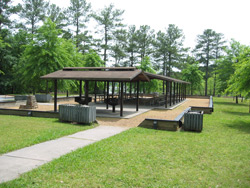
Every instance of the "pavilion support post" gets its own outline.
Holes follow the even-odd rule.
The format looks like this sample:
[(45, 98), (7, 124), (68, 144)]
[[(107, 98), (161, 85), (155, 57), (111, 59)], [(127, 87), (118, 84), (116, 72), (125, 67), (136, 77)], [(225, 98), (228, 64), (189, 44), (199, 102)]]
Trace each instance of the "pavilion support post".
[(178, 83), (177, 92), (178, 93), (177, 96), (177, 102), (180, 102), (179, 97), (180, 85), (180, 83)]
[(96, 104), (97, 93), (96, 95), (97, 89), (97, 81), (95, 81), (94, 91), (94, 95), (95, 97), (94, 101)]
[(178, 92), (179, 96), (179, 103), (181, 100), (181, 84), (179, 82), (179, 94)]
[(180, 102), (180, 83), (178, 83), (178, 102)]
[(104, 96), (104, 101), (106, 97), (106, 82), (104, 80), (104, 92), (103, 90)]
[(182, 91), (183, 94), (182, 96), (184, 101), (185, 98), (184, 95), (185, 88), (185, 84), (183, 84), (183, 93)]
[(108, 105), (109, 95), (109, 80), (107, 83), (107, 92), (106, 105), (106, 109), (108, 109)]
[(162, 94), (164, 94), (165, 90), (165, 82), (163, 80), (163, 87)]
[(125, 99), (127, 99), (127, 82), (125, 82)]
[(165, 98), (165, 108), (169, 107), (168, 106), (167, 103), (168, 105), (168, 91), (167, 93), (168, 87), (168, 82), (166, 80), (166, 91), (165, 95), (166, 93)]
[(85, 81), (85, 95), (86, 105), (88, 105), (89, 101), (88, 102), (88, 98), (89, 94), (88, 96), (89, 91), (88, 93), (89, 89), (89, 81)]
[(80, 80), (79, 92), (79, 96), (81, 99), (82, 95), (82, 80)]
[(130, 90), (129, 93), (131, 99), (132, 97), (132, 82), (130, 82)]
[(121, 92), (120, 105), (120, 116), (123, 116), (123, 82), (121, 82)]
[(185, 84), (183, 84), (183, 96), (182, 94), (183, 98), (184, 101), (185, 97), (184, 95), (186, 94), (184, 94), (185, 92)]
[(182, 102), (183, 99), (183, 84), (181, 84), (181, 97), (180, 98)]
[(169, 105), (172, 106), (172, 82), (169, 82), (170, 92), (169, 90), (170, 95), (169, 100)]
[(46, 94), (48, 94), (48, 80), (46, 80)]
[(182, 102), (184, 98), (183, 96), (184, 86), (185, 85), (181, 84), (181, 98)]
[(112, 82), (112, 98), (114, 98), (114, 96), (115, 84), (116, 83)]
[(186, 99), (186, 85), (185, 83), (184, 90), (184, 99)]
[(176, 97), (175, 98), (177, 104), (178, 102), (178, 83), (176, 83)]
[(181, 100), (183, 100), (183, 93), (184, 89), (183, 91), (184, 85), (182, 83), (181, 92)]
[(137, 92), (136, 97), (137, 95), (136, 100), (136, 111), (140, 110), (139, 109), (139, 81), (137, 81)]
[(186, 98), (186, 83), (185, 85), (185, 100)]
[(57, 79), (55, 79), (54, 82), (54, 111), (57, 112)]
[(176, 84), (174, 81), (173, 95), (173, 106), (175, 103), (175, 96), (176, 86), (175, 88)]
[(136, 96), (137, 88), (137, 86), (134, 82), (134, 98)]
[(119, 92), (118, 91), (119, 95), (119, 99), (121, 95), (120, 96), (121, 92), (120, 93), (121, 89), (121, 83), (119, 81), (119, 88), (118, 86)]

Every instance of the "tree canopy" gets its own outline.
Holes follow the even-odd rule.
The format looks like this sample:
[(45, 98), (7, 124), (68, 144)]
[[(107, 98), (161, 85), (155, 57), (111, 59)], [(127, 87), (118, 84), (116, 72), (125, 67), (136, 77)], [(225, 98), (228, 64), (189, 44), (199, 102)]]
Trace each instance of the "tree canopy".
[[(73, 43), (69, 41), (59, 37), (60, 30), (56, 29), (56, 24), (49, 19), (48, 18), (44, 25), (39, 28), (34, 36), (33, 40), (27, 45), (23, 54), (21, 58), (21, 62), (18, 71), (22, 79), (21, 79), (23, 84), (33, 89), (33, 91), (44, 89), (45, 85), (41, 85), (41, 81), (40, 77), (44, 75), (55, 71), (63, 68), (64, 67), (78, 66), (83, 61), (82, 56), (77, 50)], [(67, 87), (64, 86), (66, 90)]]

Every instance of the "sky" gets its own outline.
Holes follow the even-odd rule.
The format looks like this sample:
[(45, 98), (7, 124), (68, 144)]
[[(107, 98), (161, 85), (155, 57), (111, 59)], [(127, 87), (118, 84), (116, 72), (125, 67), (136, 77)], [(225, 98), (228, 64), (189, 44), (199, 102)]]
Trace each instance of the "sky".
[[(167, 28), (169, 24), (175, 24), (178, 28), (182, 29), (185, 36), (184, 46), (193, 48), (195, 47), (197, 35), (202, 34), (205, 29), (212, 29), (218, 33), (223, 33), (227, 41), (233, 38), (243, 44), (250, 45), (250, 10), (249, 12), (250, 5), (250, 0), (86, 0), (91, 4), (94, 11), (100, 10), (112, 3), (118, 9), (125, 10), (123, 17), (123, 23), (127, 25), (136, 25), (138, 29), (140, 25), (148, 25), (157, 32), (160, 30), (163, 31)], [(68, 7), (70, 0), (50, 0), (51, 3), (54, 3), (61, 7)]]

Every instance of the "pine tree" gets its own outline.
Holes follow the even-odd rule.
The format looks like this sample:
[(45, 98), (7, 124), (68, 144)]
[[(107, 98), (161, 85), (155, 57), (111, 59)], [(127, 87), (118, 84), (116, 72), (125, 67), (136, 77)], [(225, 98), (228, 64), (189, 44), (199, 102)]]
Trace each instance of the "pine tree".
[(128, 30), (127, 37), (127, 44), (126, 51), (129, 57), (129, 66), (132, 67), (136, 64), (137, 60), (138, 46), (137, 39), (138, 41), (137, 36), (136, 26), (134, 25), (131, 26), (130, 25)]
[(161, 63), (162, 63), (162, 66), (157, 65), (162, 68), (162, 74), (170, 77), (172, 72), (172, 68), (176, 68), (180, 69), (181, 65), (181, 59), (184, 53), (188, 49), (183, 48), (184, 35), (181, 29), (180, 29), (176, 26), (174, 24), (170, 24), (168, 28), (165, 33), (160, 31), (157, 34), (157, 35), (156, 39), (154, 43), (155, 51), (154, 55), (156, 59), (156, 62)]
[(155, 35), (154, 34), (154, 30), (151, 30), (150, 26), (146, 25), (142, 25), (144, 26), (140, 26), (139, 30), (137, 30), (137, 37), (136, 35), (137, 41), (138, 51), (140, 58), (141, 63), (145, 56), (149, 56), (153, 52), (152, 45)]
[(197, 44), (195, 48), (194, 52), (197, 58), (197, 59), (200, 63), (205, 65), (205, 96), (207, 96), (208, 84), (209, 73), (211, 72), (211, 66), (210, 66), (212, 62), (215, 58), (216, 40), (217, 33), (211, 29), (205, 29), (202, 35), (198, 35), (197, 38)]
[[(86, 0), (70, 0), (70, 5), (67, 10), (67, 16), (69, 21), (69, 25), (73, 25), (75, 28), (75, 32), (76, 46), (79, 48), (82, 41), (84, 43), (83, 46), (87, 43), (88, 43), (88, 32), (87, 30), (83, 31), (81, 30), (87, 28), (87, 26), (86, 24), (88, 23), (91, 16), (91, 4), (86, 2)], [(85, 50), (85, 49), (86, 48), (82, 47), (84, 53)]]
[(23, 4), (20, 12), (19, 15), (22, 19), (26, 19), (25, 20), (26, 27), (28, 25), (32, 26), (31, 27), (27, 29), (30, 30), (32, 35), (34, 34), (37, 28), (37, 24), (45, 18), (46, 8), (48, 7), (49, 3), (43, 0), (23, 0)]
[(110, 50), (109, 42), (113, 39), (113, 32), (120, 28), (124, 26), (123, 25), (121, 22), (123, 19), (120, 17), (122, 16), (124, 12), (123, 10), (115, 9), (113, 4), (111, 4), (107, 7), (106, 7), (102, 10), (96, 14), (93, 15), (93, 18), (96, 20), (100, 27), (102, 27), (101, 32), (100, 30), (101, 35), (103, 35), (102, 39), (103, 43), (101, 46), (101, 47), (103, 51), (103, 56), (104, 64), (106, 67), (106, 63), (108, 59), (108, 50)]

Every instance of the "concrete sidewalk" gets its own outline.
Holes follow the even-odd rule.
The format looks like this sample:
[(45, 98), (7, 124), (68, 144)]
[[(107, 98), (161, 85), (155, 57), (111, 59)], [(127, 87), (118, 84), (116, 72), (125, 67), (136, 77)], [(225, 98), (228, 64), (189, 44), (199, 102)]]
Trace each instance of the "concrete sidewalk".
[(101, 140), (117, 134), (128, 129), (123, 127), (105, 126), (98, 126), (98, 127), (84, 131), (80, 132), (54, 140), (45, 142), (28, 147), (8, 153), (4, 154), (0, 156), (0, 183), (12, 180), (19, 177), (23, 173), (27, 172), (33, 169), (61, 156), (88, 145)]

